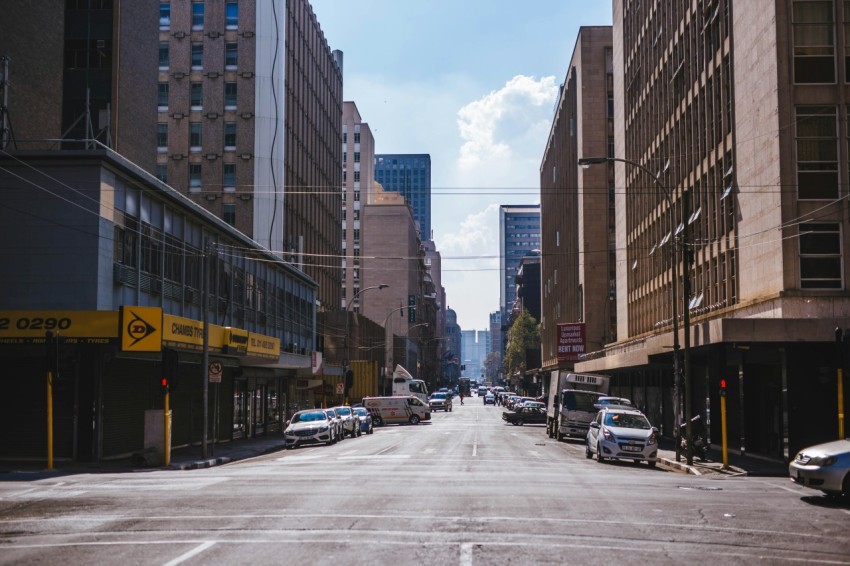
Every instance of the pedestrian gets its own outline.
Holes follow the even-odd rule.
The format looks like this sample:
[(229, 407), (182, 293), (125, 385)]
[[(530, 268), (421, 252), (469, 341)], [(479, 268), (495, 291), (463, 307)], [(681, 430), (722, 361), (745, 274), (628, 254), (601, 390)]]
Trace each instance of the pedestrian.
[(461, 391), (459, 395), (460, 397), (461, 405), (465, 404), (464, 403), (464, 393)]

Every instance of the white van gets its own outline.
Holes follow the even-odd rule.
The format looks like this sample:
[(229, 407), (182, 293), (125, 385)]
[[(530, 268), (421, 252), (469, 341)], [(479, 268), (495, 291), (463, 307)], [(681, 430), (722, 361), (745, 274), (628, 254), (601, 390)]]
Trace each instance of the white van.
[(428, 404), (413, 396), (394, 396), (392, 397), (367, 397), (363, 399), (363, 406), (371, 413), (374, 426), (395, 423), (408, 423), (416, 425), (423, 421), (427, 421), (431, 419), (430, 409)]

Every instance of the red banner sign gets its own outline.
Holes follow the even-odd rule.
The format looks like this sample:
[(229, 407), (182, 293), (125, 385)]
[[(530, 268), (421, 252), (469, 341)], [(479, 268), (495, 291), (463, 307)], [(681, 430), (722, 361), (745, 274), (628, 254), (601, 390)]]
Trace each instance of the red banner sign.
[(561, 323), (557, 325), (558, 327), (558, 349), (557, 356), (558, 362), (571, 362), (578, 361), (580, 356), (584, 354), (586, 346), (585, 335), (585, 323)]

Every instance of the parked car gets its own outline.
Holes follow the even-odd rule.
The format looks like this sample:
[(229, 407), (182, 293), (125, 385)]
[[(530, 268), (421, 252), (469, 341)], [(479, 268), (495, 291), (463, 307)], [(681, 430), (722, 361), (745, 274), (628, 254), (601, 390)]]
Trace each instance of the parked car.
[(589, 460), (595, 455), (599, 463), (609, 459), (629, 459), (636, 462), (645, 461), (651, 467), (656, 467), (658, 450), (657, 436), (658, 430), (650, 424), (645, 415), (637, 410), (611, 407), (601, 409), (590, 424), (586, 439), (586, 456)]
[(368, 410), (364, 407), (360, 406), (358, 407), (353, 407), (352, 410), (359, 418), (360, 427), (361, 433), (372, 434), (374, 431), (372, 417)]
[(488, 389), (486, 386), (479, 386), (477, 392), (477, 393), (479, 397), (483, 397), (487, 393)]
[(296, 412), (288, 422), (284, 433), (286, 449), (291, 449), (303, 444), (321, 443), (332, 444), (337, 443), (336, 423), (332, 421), (330, 417), (325, 410), (317, 409), (310, 409)]
[(330, 420), (334, 423), (335, 431), (338, 440), (340, 441), (344, 439), (344, 431), (342, 419), (336, 412), (333, 408), (324, 409), (328, 415)]
[(429, 406), (432, 411), (442, 410), (446, 412), (452, 411), (452, 401), (448, 394), (441, 392), (435, 392), (429, 398)]
[(488, 392), (484, 397), (483, 403), (486, 405), (487, 404), (491, 404), (495, 406), (495, 396), (492, 392)]
[(629, 408), (635, 408), (633, 404), (629, 399), (611, 396), (603, 396), (598, 398), (594, 404), (594, 406), (598, 409), (605, 407), (611, 407), (615, 406)]
[(522, 406), (514, 410), (503, 412), (502, 419), (509, 423), (514, 425), (535, 424), (545, 424), (546, 420), (546, 410), (542, 407), (528, 407)]
[(350, 406), (340, 406), (333, 409), (342, 421), (343, 435), (348, 434), (352, 438), (361, 435), (359, 418), (352, 410)]
[(844, 439), (808, 447), (799, 451), (789, 465), (789, 476), (797, 484), (814, 489), (819, 490), (832, 497), (843, 496), (845, 500), (850, 501), (850, 439)]

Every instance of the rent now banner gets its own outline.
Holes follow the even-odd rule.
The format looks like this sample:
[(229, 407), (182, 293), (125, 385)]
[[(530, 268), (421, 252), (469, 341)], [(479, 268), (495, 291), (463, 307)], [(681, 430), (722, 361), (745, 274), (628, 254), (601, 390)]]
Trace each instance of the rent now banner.
[(585, 323), (561, 323), (557, 325), (558, 327), (558, 349), (557, 356), (558, 362), (571, 362), (578, 361), (581, 355), (585, 353), (586, 344), (585, 337)]

